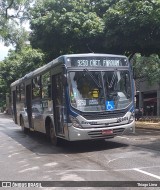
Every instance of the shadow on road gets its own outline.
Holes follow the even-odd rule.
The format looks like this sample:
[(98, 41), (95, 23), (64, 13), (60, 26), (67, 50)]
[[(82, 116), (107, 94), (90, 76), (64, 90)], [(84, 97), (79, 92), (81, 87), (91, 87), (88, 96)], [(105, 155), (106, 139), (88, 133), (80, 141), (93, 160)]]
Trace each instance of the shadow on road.
[[(106, 150), (120, 148), (124, 148), (128, 146), (127, 144), (120, 143), (114, 142), (110, 139), (106, 140), (102, 140), (94, 141), (93, 140), (87, 141), (70, 142), (63, 140), (61, 140), (60, 145), (57, 147), (54, 146), (49, 142), (44, 134), (36, 132), (31, 132), (27, 135), (22, 132), (20, 127), (14, 124), (12, 120), (10, 119), (7, 123), (8, 118), (4, 118), (6, 119), (6, 124), (9, 122), (10, 126), (5, 125), (5, 122), (1, 123), (0, 124), (0, 131), (4, 133), (26, 148), (31, 151), (38, 154), (54, 154), (61, 153), (72, 154), (89, 152)], [(1, 115), (0, 118), (2, 117)]]
[[(116, 149), (120, 148), (124, 149), (130, 146), (131, 145), (133, 145), (132, 149), (138, 149), (135, 147), (140, 147), (149, 149), (151, 150), (160, 151), (160, 131), (154, 131), (141, 129), (137, 129), (135, 134), (128, 135), (126, 140), (122, 138), (121, 140), (116, 138), (113, 141), (113, 139), (94, 141), (86, 141), (70, 142), (63, 140), (61, 141), (60, 146), (56, 147), (54, 146), (49, 142), (44, 134), (36, 132), (32, 132), (26, 135), (21, 130), (21, 128), (13, 123), (12, 119), (8, 120), (8, 118), (4, 118), (3, 123), (0, 123), (0, 129), (4, 129), (0, 131), (6, 134), (20, 144), (26, 148), (34, 153), (39, 154), (72, 154), (99, 151)], [(8, 127), (5, 123), (6, 121), (6, 124), (10, 123), (10, 127)], [(2, 117), (0, 114), (0, 118)], [(156, 153), (159, 154), (159, 152)]]

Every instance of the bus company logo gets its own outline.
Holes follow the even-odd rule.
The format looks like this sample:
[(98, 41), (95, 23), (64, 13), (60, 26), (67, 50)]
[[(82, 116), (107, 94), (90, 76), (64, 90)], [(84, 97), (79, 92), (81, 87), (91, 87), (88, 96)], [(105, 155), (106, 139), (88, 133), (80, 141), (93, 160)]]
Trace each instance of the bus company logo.
[(0, 187), (7, 188), (15, 187), (13, 188), (17, 187), (21, 188), (26, 187), (42, 187), (41, 183), (37, 182), (26, 182), (12, 181), (13, 182), (6, 181), (8, 182), (5, 181), (3, 182), (1, 182)]
[(2, 187), (6, 188), (11, 187), (12, 187), (12, 186), (11, 182), (2, 182)]
[(96, 125), (98, 123), (96, 122), (90, 122), (82, 121), (81, 124), (85, 124)]
[(122, 118), (118, 118), (117, 121), (119, 123), (123, 121), (127, 121), (128, 119), (128, 117), (120, 117)]

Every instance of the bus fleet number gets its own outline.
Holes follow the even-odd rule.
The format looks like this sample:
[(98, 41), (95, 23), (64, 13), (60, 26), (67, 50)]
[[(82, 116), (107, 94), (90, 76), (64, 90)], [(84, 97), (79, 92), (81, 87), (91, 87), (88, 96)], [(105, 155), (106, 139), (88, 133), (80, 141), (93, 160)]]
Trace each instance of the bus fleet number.
[(78, 62), (78, 67), (87, 67), (88, 65), (88, 60), (80, 60), (76, 61)]

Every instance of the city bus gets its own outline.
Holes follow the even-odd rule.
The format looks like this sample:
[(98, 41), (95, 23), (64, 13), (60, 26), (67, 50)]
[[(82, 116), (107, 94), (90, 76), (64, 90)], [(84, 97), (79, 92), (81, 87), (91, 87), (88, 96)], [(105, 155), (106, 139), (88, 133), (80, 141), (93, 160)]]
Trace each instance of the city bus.
[(64, 139), (70, 141), (91, 140), (95, 140), (112, 138), (118, 135), (126, 135), (135, 131), (134, 93), (134, 83), (131, 66), (126, 56), (119, 55), (105, 54), (88, 53), (86, 54), (75, 54), (63, 55), (57, 58), (45, 65), (33, 71), (21, 78), (11, 84), (13, 118), (15, 123), (21, 126), (22, 129), (25, 133), (29, 131), (38, 131), (46, 134), (54, 145), (58, 144), (59, 140)]

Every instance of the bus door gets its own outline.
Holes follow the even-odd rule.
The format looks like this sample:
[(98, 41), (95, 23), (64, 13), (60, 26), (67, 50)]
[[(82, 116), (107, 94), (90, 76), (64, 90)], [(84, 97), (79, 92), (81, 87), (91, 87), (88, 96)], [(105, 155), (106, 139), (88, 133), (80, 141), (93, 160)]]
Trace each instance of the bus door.
[(64, 86), (62, 80), (62, 73), (60, 73), (53, 76), (52, 77), (52, 92), (53, 102), (54, 118), (56, 134), (59, 135), (64, 136), (64, 126), (65, 110), (65, 103), (64, 90)]
[(33, 128), (32, 123), (32, 91), (31, 84), (27, 85), (26, 86), (26, 105), (28, 118), (29, 128)]
[(16, 102), (16, 91), (15, 89), (12, 93), (14, 94), (12, 94), (13, 98), (12, 96), (13, 100), (13, 111), (14, 117), (14, 121), (17, 125), (17, 115)]
[(32, 126), (34, 129), (34, 130), (38, 131), (43, 132), (44, 127), (43, 126), (43, 117), (42, 100), (42, 93), (41, 76), (39, 75), (35, 77), (32, 80)]

